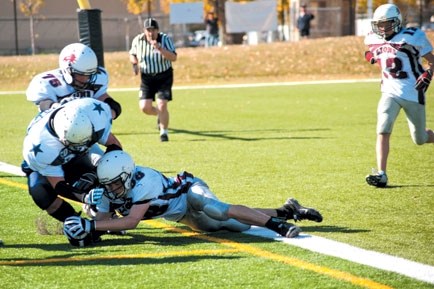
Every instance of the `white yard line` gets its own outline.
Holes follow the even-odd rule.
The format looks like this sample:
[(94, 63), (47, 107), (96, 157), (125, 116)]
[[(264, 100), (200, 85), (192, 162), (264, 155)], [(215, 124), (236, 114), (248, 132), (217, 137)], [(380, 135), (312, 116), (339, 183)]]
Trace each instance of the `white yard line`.
[(11, 174), (18, 176), (25, 176), (25, 175), (22, 171), (20, 167), (19, 167), (2, 162), (0, 162), (0, 172), (3, 172)]
[(302, 233), (296, 238), (289, 239), (278, 236), (272, 231), (264, 228), (257, 227), (253, 227), (244, 233), (271, 239), (302, 248), (308, 250), (335, 257), (376, 268), (401, 274), (418, 280), (434, 284), (434, 267), (397, 257), (373, 251), (366, 250), (343, 243), (323, 238)]
[[(250, 230), (243, 232), (250, 235), (258, 236), (282, 242), (308, 250), (319, 253), (335, 257), (376, 268), (397, 273), (422, 281), (434, 284), (434, 267), (397, 257), (363, 249), (339, 242), (320, 237), (310, 235), (302, 233), (296, 238), (288, 239), (277, 235), (272, 231), (267, 229), (253, 226)], [(19, 167), (2, 162), (0, 162), (0, 171), (14, 175), (25, 176)]]
[[(208, 89), (227, 88), (238, 88), (259, 87), (282, 86), (308, 85), (323, 84), (334, 84), (349, 83), (353, 83), (380, 82), (380, 79), (350, 79), (348, 80), (333, 80), (311, 81), (306, 81), (284, 82), (259, 83), (245, 84), (234, 84), (212, 85), (203, 85), (181, 86), (174, 86), (172, 90)], [(137, 87), (135, 88), (116, 88), (108, 89), (109, 92), (138, 91), (140, 89)], [(25, 95), (25, 91), (0, 91), (0, 95), (22, 94)]]

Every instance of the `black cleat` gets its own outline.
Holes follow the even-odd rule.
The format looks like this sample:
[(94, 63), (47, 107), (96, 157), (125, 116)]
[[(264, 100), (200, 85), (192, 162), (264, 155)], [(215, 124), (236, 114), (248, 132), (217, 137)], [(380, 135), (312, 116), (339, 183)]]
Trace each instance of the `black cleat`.
[(279, 226), (281, 230), (280, 233), (283, 237), (289, 238), (293, 238), (298, 236), (301, 231), (301, 229), (295, 225), (294, 225), (290, 223), (282, 222)]
[(160, 141), (163, 142), (168, 142), (169, 141), (168, 136), (167, 134), (161, 134), (160, 137)]
[(366, 176), (366, 181), (369, 185), (381, 188), (383, 188), (387, 186), (387, 183), (388, 179), (386, 174), (385, 173), (379, 174), (381, 173), (378, 173), (374, 174)]
[(291, 217), (296, 221), (300, 221), (305, 219), (317, 222), (322, 222), (323, 218), (321, 214), (316, 210), (312, 208), (308, 208), (301, 205), (300, 205), (298, 201), (293, 198), (291, 198), (287, 200), (283, 206), (283, 208), (287, 211), (289, 220)]

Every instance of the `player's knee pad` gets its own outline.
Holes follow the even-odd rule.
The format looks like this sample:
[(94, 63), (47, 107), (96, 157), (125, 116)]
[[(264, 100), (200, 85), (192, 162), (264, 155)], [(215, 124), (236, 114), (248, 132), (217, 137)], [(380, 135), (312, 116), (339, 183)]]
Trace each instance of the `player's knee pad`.
[(226, 204), (217, 200), (213, 200), (212, 198), (203, 208), (204, 213), (213, 218), (220, 221), (225, 221), (229, 219), (228, 214), (227, 215), (230, 205)]
[(187, 198), (189, 205), (193, 210), (199, 211), (203, 211), (207, 215), (212, 218), (220, 221), (224, 221), (228, 219), (227, 213), (229, 209), (230, 205), (229, 205), (218, 200), (216, 196), (211, 192), (207, 185), (203, 181), (199, 180), (198, 182), (193, 184), (190, 189), (188, 193)]
[(37, 173), (33, 172), (29, 177), (28, 182), (29, 192), (36, 205), (42, 209), (42, 210), (46, 210), (54, 201), (57, 197), (57, 195), (52, 187), (48, 182), (46, 178)]

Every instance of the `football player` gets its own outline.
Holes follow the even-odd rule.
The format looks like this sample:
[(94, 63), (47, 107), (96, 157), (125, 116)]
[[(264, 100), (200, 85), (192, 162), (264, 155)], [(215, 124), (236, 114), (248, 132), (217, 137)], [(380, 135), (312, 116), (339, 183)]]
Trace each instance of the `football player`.
[[(390, 142), (390, 138), (394, 123), (401, 109), (405, 112), (412, 140), (415, 144), (420, 145), (427, 143), (434, 143), (434, 131), (426, 128), (426, 115), (425, 100), (426, 92), (431, 81), (434, 67), (434, 57), (432, 53), (433, 47), (422, 30), (415, 28), (403, 28), (401, 11), (395, 4), (385, 4), (380, 6), (375, 10), (372, 22), (372, 30), (365, 38), (365, 44), (369, 48), (365, 53), (366, 60), (372, 64), (378, 63), (382, 73), (381, 88), (381, 98), (378, 104), (377, 113), (377, 133), (376, 148), (377, 168), (372, 174), (367, 176), (366, 180), (369, 185), (380, 187), (386, 187), (388, 180), (386, 173)], [(424, 69), (422, 62), (422, 56), (428, 62), (428, 68)]]
[[(301, 220), (306, 219), (321, 222), (323, 218), (317, 210), (301, 206), (296, 199), (290, 199), (279, 209), (254, 209), (241, 205), (233, 205), (222, 202), (217, 198), (204, 181), (187, 172), (183, 172), (173, 177), (167, 177), (160, 172), (148, 167), (136, 166), (130, 155), (120, 149), (106, 153), (99, 161), (97, 167), (97, 175), (99, 182), (106, 189), (100, 202), (90, 214), (94, 219), (90, 220), (76, 216), (68, 217), (64, 223), (64, 232), (71, 244), (77, 246), (84, 246), (91, 243), (91, 236), (96, 232), (129, 230), (135, 228), (141, 220), (160, 218), (185, 224), (194, 230), (210, 232), (221, 230), (228, 230), (238, 232), (248, 230), (251, 225), (265, 227), (285, 237), (292, 238), (297, 236), (300, 231), (299, 227), (287, 222), (288, 219)], [(117, 218), (111, 218), (115, 212), (123, 217)]]
[[(102, 197), (102, 189), (92, 191), (97, 180), (95, 164), (101, 156), (99, 148), (92, 149), (99, 144), (107, 147), (107, 151), (114, 149), (121, 149), (121, 145), (117, 138), (111, 133), (112, 121), (112, 113), (108, 104), (92, 98), (81, 98), (42, 112), (32, 120), (27, 129), (27, 133), (23, 143), (23, 160), (22, 168), (28, 179), (28, 190), (35, 204), (54, 218), (62, 222), (69, 216), (78, 215), (70, 204), (58, 196), (91, 204), (95, 204)], [(90, 189), (94, 194), (86, 194)]]
[(93, 50), (87, 46), (81, 43), (72, 43), (63, 48), (59, 56), (59, 68), (41, 73), (35, 76), (31, 81), (26, 91), (27, 99), (35, 103), (41, 112), (50, 108), (54, 108), (65, 102), (76, 98), (91, 97), (106, 102), (112, 110), (113, 119), (117, 118), (121, 113), (121, 105), (107, 94), (107, 90), (109, 79), (107, 72), (104, 68), (98, 65), (97, 57)]

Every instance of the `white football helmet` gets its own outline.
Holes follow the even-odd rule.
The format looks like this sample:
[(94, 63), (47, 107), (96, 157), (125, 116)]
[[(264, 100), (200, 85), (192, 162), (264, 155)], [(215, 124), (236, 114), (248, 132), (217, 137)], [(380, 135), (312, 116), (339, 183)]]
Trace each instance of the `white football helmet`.
[[(87, 46), (81, 43), (74, 43), (70, 44), (63, 48), (59, 56), (59, 66), (66, 82), (71, 85), (78, 90), (87, 88), (91, 84), (95, 81), (97, 72), (98, 62), (97, 57), (93, 50)], [(74, 76), (76, 74), (89, 76), (89, 80), (85, 83), (76, 83)]]
[(97, 164), (97, 174), (100, 184), (104, 185), (107, 191), (106, 195), (111, 199), (115, 199), (123, 197), (132, 187), (132, 181), (135, 168), (135, 164), (131, 156), (125, 152), (120, 150), (115, 150), (104, 154)]
[(92, 143), (92, 139), (94, 131), (92, 123), (87, 114), (84, 113), (79, 107), (73, 106), (61, 108), (55, 115), (52, 122), (54, 130), (60, 141), (72, 151), (78, 153), (82, 153), (89, 149)]
[[(401, 13), (399, 9), (396, 5), (392, 4), (385, 4), (381, 5), (375, 10), (371, 24), (373, 32), (380, 36), (384, 38), (391, 35), (387, 32), (392, 32), (397, 33), (401, 30), (402, 26), (402, 17)], [(378, 28), (378, 24), (384, 22), (388, 22), (386, 21), (391, 21), (390, 28), (387, 30)]]

